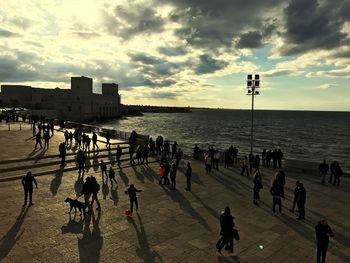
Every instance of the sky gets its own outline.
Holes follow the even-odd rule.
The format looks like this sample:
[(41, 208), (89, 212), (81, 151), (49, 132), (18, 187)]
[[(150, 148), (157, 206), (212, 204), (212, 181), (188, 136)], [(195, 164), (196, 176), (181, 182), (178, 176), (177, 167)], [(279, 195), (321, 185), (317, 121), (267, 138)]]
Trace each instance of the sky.
[(122, 104), (135, 104), (247, 109), (251, 108), (251, 97), (246, 95), (246, 84), (247, 74), (260, 74), (261, 81), (260, 96), (256, 97), (255, 109), (327, 110), (338, 111), (350, 111), (350, 0), (146, 0), (137, 1), (70, 0), (32, 0), (28, 1), (0, 0), (0, 84), (19, 84), (45, 88), (70, 88), (70, 76), (85, 76), (94, 78), (94, 92), (101, 93), (101, 83), (118, 82)]

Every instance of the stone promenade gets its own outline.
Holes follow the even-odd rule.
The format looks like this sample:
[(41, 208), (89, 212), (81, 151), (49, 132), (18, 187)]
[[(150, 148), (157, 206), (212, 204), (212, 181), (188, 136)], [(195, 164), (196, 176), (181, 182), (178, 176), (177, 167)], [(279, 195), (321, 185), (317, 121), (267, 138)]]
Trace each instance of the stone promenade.
[[(158, 185), (158, 162), (152, 162), (148, 165), (135, 165), (130, 167), (127, 160), (123, 161), (121, 170), (114, 164), (115, 144), (109, 152), (101, 142), (98, 154), (91, 154), (88, 163), (88, 171), (83, 178), (75, 169), (73, 148), (69, 148), (67, 158), (68, 164), (63, 171), (59, 166), (58, 144), (63, 141), (63, 134), (57, 131), (51, 140), (49, 149), (33, 151), (34, 143), (31, 132), (28, 128), (20, 130), (0, 130), (0, 203), (0, 262), (8, 263), (19, 262), (133, 262), (311, 262), (316, 262), (315, 236), (314, 227), (320, 218), (327, 218), (335, 234), (335, 238), (331, 239), (326, 262), (350, 262), (350, 178), (342, 178), (341, 186), (321, 185), (318, 177), (287, 173), (286, 198), (283, 202), (283, 216), (273, 216), (271, 209), (272, 200), (269, 191), (269, 186), (274, 173), (272, 169), (262, 169), (264, 187), (261, 192), (261, 204), (258, 208), (252, 201), (252, 178), (239, 176), (239, 166), (228, 169), (221, 167), (210, 174), (206, 174), (202, 163), (191, 160), (194, 174), (193, 179), (192, 192), (185, 191), (185, 160), (181, 162), (177, 177), (177, 191), (170, 190), (168, 186)], [(96, 211), (83, 217), (68, 214), (69, 206), (64, 201), (66, 197), (74, 198), (81, 189), (85, 176), (95, 175), (101, 187), (99, 195), (102, 208), (101, 212)], [(235, 251), (238, 256), (232, 257), (224, 252), (222, 257), (215, 256), (215, 244), (219, 236), (219, 215), (226, 205), (231, 207), (241, 239), (235, 242)], [(295, 220), (296, 216), (288, 211), (292, 204), (293, 191), (296, 180), (302, 180), (307, 191), (306, 220), (302, 221)], [(32, 170), (38, 182), (38, 189), (34, 189), (34, 206), (23, 208), (23, 190), (19, 178), (25, 174), (28, 170)], [(139, 210), (130, 220), (125, 217), (124, 212), (129, 206), (128, 197), (124, 192), (128, 185), (133, 184), (144, 191), (139, 194)], [(114, 165), (119, 186), (111, 186), (110, 182), (102, 181), (98, 165), (101, 159)], [(127, 159), (127, 155), (123, 155), (123, 159)]]

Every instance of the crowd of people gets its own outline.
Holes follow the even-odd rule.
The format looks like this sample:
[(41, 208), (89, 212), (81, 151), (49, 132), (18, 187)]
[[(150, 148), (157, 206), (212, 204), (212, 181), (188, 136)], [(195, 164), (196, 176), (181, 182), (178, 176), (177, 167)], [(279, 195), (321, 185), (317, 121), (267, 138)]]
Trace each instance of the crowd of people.
[[(261, 171), (261, 165), (267, 168), (271, 167), (277, 170), (269, 188), (269, 193), (272, 198), (272, 211), (274, 215), (282, 214), (282, 202), (285, 198), (286, 175), (282, 168), (283, 153), (279, 148), (273, 151), (264, 149), (260, 156), (251, 154), (243, 156), (241, 175), (253, 175), (253, 203), (258, 206), (260, 202), (260, 192), (264, 187)], [(147, 164), (149, 155), (156, 155), (160, 161), (159, 172), (159, 184), (169, 185), (171, 190), (176, 190), (176, 178), (183, 152), (176, 142), (171, 143), (159, 135), (155, 141), (151, 138), (142, 145), (136, 143), (137, 135), (135, 131), (129, 138), (129, 163), (135, 165), (134, 154), (138, 165)], [(91, 139), (93, 143), (92, 147), (93, 151), (98, 150), (97, 135), (94, 131), (91, 137), (77, 129), (73, 132), (65, 131), (64, 135), (65, 141), (59, 145), (59, 151), (61, 158), (61, 166), (66, 166), (65, 160), (67, 145), (72, 146), (73, 142), (77, 149), (76, 161), (79, 175), (85, 173), (85, 163), (90, 150)], [(231, 212), (230, 207), (226, 207), (220, 218), (220, 237), (216, 244), (217, 252), (220, 256), (223, 247), (233, 255), (234, 249), (234, 240), (240, 240)], [(88, 213), (92, 211), (94, 202), (97, 206), (97, 211), (102, 210), (98, 197), (100, 186), (94, 176), (86, 176), (80, 196), (84, 196), (84, 201)], [(324, 262), (328, 246), (329, 237), (334, 235), (326, 221), (322, 219), (315, 228), (317, 239), (317, 254), (318, 262)], [(219, 170), (221, 155), (220, 150), (211, 146), (204, 153), (196, 144), (193, 150), (193, 159), (199, 159), (202, 152), (206, 173), (210, 174), (212, 169)], [(303, 183), (297, 180), (294, 192), (293, 204), (289, 212), (298, 213), (298, 220), (305, 220), (305, 206), (307, 193)], [(325, 183), (327, 174), (330, 169), (329, 182), (339, 186), (339, 178), (343, 173), (338, 162), (334, 161), (330, 166), (324, 160), (319, 166), (322, 184)], [(38, 145), (42, 147), (40, 138), (44, 138), (44, 147), (49, 147), (49, 139), (54, 133), (52, 124), (33, 123), (33, 133), (36, 141), (35, 149)], [(238, 148), (231, 146), (223, 152), (224, 169), (240, 162)], [(21, 181), (25, 190), (25, 206), (29, 197), (29, 203), (33, 205), (32, 198), (33, 184), (38, 185), (30, 171)], [(118, 185), (112, 164), (109, 168), (104, 161), (100, 160), (100, 168), (102, 180), (110, 181), (111, 186)], [(138, 211), (137, 193), (142, 191), (131, 184), (125, 192), (129, 197), (130, 205), (128, 216), (132, 216), (134, 205)], [(186, 191), (191, 191), (191, 183), (192, 171), (191, 162), (186, 163)], [(123, 151), (118, 143), (116, 153), (116, 164), (120, 167), (122, 162), (121, 158)], [(106, 134), (106, 147), (110, 149), (110, 140)]]

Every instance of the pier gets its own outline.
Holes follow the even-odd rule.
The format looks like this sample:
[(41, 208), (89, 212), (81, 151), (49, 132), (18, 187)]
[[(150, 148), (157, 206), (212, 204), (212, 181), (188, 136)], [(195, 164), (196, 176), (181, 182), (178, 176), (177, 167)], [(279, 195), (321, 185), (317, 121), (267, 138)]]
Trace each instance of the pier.
[[(156, 156), (151, 157), (148, 165), (129, 165), (127, 135), (112, 139), (112, 149), (106, 149), (103, 135), (98, 138), (99, 151), (88, 155), (87, 165), (88, 171), (83, 179), (77, 172), (75, 162), (75, 152), (72, 148), (67, 151), (67, 166), (61, 169), (59, 165), (58, 146), (64, 139), (63, 133), (57, 128), (48, 149), (33, 151), (34, 143), (30, 126), (22, 126), (20, 130), (15, 128), (10, 131), (0, 128), (0, 198), (2, 206), (0, 213), (0, 261), (8, 263), (19, 262), (239, 262), (315, 262), (316, 249), (314, 227), (320, 219), (326, 217), (336, 236), (331, 239), (327, 255), (327, 262), (350, 262), (350, 233), (349, 222), (350, 214), (349, 193), (350, 181), (348, 177), (342, 177), (340, 187), (320, 184), (320, 178), (307, 171), (287, 170), (286, 197), (283, 201), (282, 216), (274, 216), (271, 210), (272, 202), (269, 190), (274, 170), (262, 167), (263, 186), (260, 207), (255, 206), (252, 201), (253, 178), (239, 175), (241, 166), (237, 164), (227, 169), (221, 167), (206, 175), (203, 162), (194, 160), (187, 156), (180, 164), (177, 175), (177, 191), (172, 191), (166, 186), (158, 184), (158, 176), (159, 164)], [(99, 214), (96, 210), (84, 217), (68, 215), (69, 207), (64, 201), (67, 197), (73, 198), (80, 192), (84, 178), (91, 175), (95, 176), (101, 187), (99, 194), (102, 210)], [(221, 212), (227, 204), (231, 208), (241, 240), (235, 242), (236, 257), (230, 257), (223, 252), (224, 257), (216, 257), (215, 252), (215, 244), (219, 236), (220, 227), (219, 218)], [(293, 193), (296, 180), (302, 181), (307, 191), (306, 212), (306, 221), (295, 221), (295, 215), (288, 211), (292, 205)], [(22, 209), (23, 199), (23, 189), (19, 180), (28, 170), (32, 171), (38, 182), (38, 189), (34, 189), (33, 200), (36, 205)], [(132, 183), (144, 192), (139, 194), (139, 210), (130, 220), (125, 217), (124, 212), (129, 206), (128, 196), (123, 191)], [(111, 187), (102, 183), (99, 161), (103, 160), (115, 168), (118, 187)], [(191, 161), (193, 170), (192, 185), (192, 192), (185, 191), (185, 168), (187, 161)], [(123, 147), (122, 165), (120, 169), (115, 163), (115, 148), (118, 143)]]

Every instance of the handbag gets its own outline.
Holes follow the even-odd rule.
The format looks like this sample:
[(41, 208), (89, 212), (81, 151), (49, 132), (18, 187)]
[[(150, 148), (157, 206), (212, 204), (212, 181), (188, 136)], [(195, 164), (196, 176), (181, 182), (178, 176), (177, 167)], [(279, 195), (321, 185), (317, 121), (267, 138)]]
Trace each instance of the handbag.
[(236, 240), (240, 240), (240, 237), (237, 229), (233, 229), (233, 238)]

